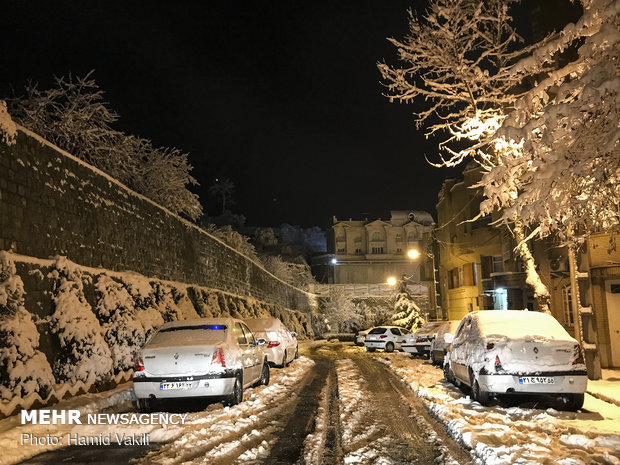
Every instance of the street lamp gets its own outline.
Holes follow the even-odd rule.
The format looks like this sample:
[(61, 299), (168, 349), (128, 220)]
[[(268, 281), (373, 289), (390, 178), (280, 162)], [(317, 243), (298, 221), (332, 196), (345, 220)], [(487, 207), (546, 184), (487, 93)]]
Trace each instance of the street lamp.
[(396, 285), (397, 281), (397, 279), (395, 277), (391, 276), (392, 277), (388, 277), (387, 282), (388, 285), (392, 286)]
[(410, 259), (416, 259), (418, 258), (420, 254), (418, 250), (412, 249), (410, 249), (407, 254)]

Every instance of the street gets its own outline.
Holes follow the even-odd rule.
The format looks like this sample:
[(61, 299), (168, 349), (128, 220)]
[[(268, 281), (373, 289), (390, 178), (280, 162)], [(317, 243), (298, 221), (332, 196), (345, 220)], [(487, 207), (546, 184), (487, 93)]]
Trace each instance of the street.
[[(272, 368), (270, 385), (247, 389), (242, 404), (226, 408), (220, 403), (204, 404), (193, 402), (170, 405), (165, 411), (190, 412), (184, 425), (87, 425), (55, 427), (58, 434), (75, 433), (95, 435), (105, 432), (147, 435), (150, 444), (138, 446), (73, 446), (69, 447), (15, 446), (21, 433), (51, 432), (54, 427), (39, 425), (19, 425), (14, 417), (0, 421), (0, 445), (6, 452), (0, 459), (0, 463), (122, 463), (159, 464), (182, 463), (233, 464), (449, 464), (488, 463), (543, 463), (552, 457), (580, 460), (584, 463), (613, 463), (620, 458), (620, 439), (608, 415), (619, 408), (590, 397), (582, 412), (559, 412), (550, 408), (540, 409), (533, 405), (506, 407), (500, 404), (485, 408), (470, 400), (468, 394), (445, 382), (440, 370), (421, 358), (413, 358), (403, 353), (367, 353), (364, 348), (336, 341), (314, 341), (300, 344), (300, 357), (284, 369)], [(128, 386), (107, 398), (80, 408), (84, 411), (132, 412)]]

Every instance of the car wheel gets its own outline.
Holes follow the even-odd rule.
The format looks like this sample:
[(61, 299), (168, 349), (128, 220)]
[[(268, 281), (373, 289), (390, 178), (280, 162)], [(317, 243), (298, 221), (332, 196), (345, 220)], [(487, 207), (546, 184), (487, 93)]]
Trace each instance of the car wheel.
[(299, 355), (298, 351), (298, 347), (296, 347), (295, 355), (294, 358), (297, 359), (298, 359)]
[(141, 398), (136, 400), (136, 407), (139, 412), (144, 413), (148, 413), (152, 412), (153, 408), (153, 403), (151, 399), (145, 398)]
[(259, 379), (254, 385), (254, 387), (256, 387), (262, 385), (268, 385), (270, 380), (270, 375), (269, 366), (266, 360), (265, 360), (261, 371), (261, 375)]
[(443, 367), (444, 376), (445, 380), (453, 384), (455, 384), (455, 378), (450, 368), (448, 363), (445, 363)]
[(385, 352), (386, 352), (390, 353), (394, 351), (394, 344), (391, 342), (387, 342), (385, 348)]
[(280, 364), (280, 368), (283, 368), (287, 366), (287, 354), (286, 349), (283, 354), (282, 363)]
[(226, 405), (231, 406), (237, 405), (243, 401), (243, 387), (242, 378), (239, 373), (235, 378), (232, 394), (226, 399)]
[(474, 400), (477, 400), (481, 405), (485, 406), (489, 404), (490, 396), (488, 392), (480, 389), (478, 381), (474, 379), (472, 387), (472, 393)]
[(366, 347), (367, 352), (375, 352), (376, 349), (374, 348)]
[(573, 411), (577, 411), (583, 407), (584, 399), (584, 393), (580, 394), (565, 394), (561, 397), (563, 410)]

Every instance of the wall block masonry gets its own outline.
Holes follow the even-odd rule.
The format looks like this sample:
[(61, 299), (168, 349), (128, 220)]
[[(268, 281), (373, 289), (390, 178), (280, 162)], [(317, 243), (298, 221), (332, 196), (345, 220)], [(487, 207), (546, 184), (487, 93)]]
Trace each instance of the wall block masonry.
[(276, 278), (254, 262), (197, 227), (129, 189), (98, 170), (84, 163), (23, 128), (19, 128), (16, 145), (0, 144), (0, 249), (31, 257), (46, 258), (62, 255), (83, 266), (119, 271), (130, 270), (152, 278), (193, 284), (259, 300), (290, 309), (308, 312), (317, 308), (316, 296), (293, 287)]

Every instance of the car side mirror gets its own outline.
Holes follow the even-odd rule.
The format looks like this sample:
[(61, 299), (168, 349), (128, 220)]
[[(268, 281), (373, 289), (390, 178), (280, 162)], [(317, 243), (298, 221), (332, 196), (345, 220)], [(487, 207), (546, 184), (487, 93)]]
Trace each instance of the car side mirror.
[(290, 334), (293, 338), (297, 338), (297, 333), (295, 332), (291, 332)]
[(257, 345), (262, 346), (266, 345), (267, 342), (266, 339), (262, 338), (258, 338), (257, 341)]
[(449, 333), (445, 333), (444, 336), (444, 342), (447, 344), (452, 344), (454, 340), (454, 335)]

